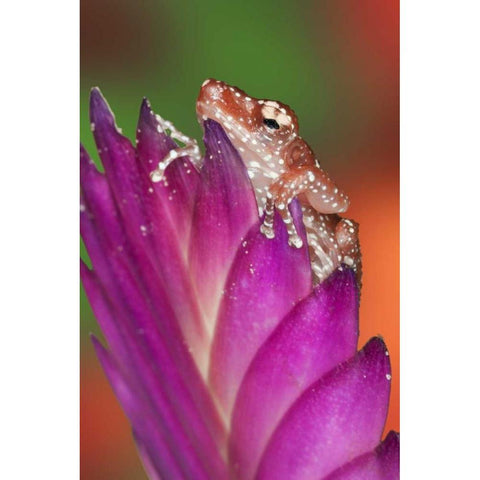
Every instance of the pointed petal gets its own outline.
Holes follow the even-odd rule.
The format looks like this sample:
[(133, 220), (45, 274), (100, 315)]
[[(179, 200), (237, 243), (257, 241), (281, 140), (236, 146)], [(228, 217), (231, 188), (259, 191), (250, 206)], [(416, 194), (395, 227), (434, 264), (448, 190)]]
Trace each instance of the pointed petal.
[[(92, 162), (88, 161), (83, 150), (82, 168), (84, 201), (81, 217), (82, 234), (99, 280), (82, 265), (82, 280), (97, 318), (110, 345), (117, 353), (122, 351), (124, 363), (129, 363), (130, 357), (124, 341), (118, 331), (122, 325), (111, 312), (112, 308), (126, 315), (125, 326), (130, 328), (123, 337), (134, 339), (139, 332), (154, 343), (156, 350), (154, 363), (174, 364), (189, 393), (190, 402), (197, 404), (197, 416), (204, 416), (212, 436), (221, 444), (224, 433), (215, 409), (203, 383), (186, 347), (172, 311), (164, 298), (150, 264), (144, 257), (142, 251), (132, 251), (119, 225), (113, 201), (110, 196), (105, 177), (96, 170)], [(109, 292), (113, 307), (108, 309), (105, 291)], [(177, 394), (172, 392), (173, 399)]]
[[(155, 206), (158, 210), (158, 216), (167, 220), (177, 235), (177, 240), (186, 254), (186, 250), (188, 246), (196, 193), (200, 177), (199, 173), (192, 164), (188, 157), (181, 157), (170, 164), (165, 173), (165, 181), (157, 183), (148, 182), (148, 193), (154, 194), (158, 202)], [(141, 106), (139, 119), (137, 127), (137, 143), (136, 147), (137, 157), (148, 179), (150, 174), (165, 157), (171, 149), (177, 148), (176, 143), (164, 133), (148, 101), (144, 99)]]
[(400, 478), (399, 473), (399, 434), (391, 430), (385, 439), (374, 451), (358, 457), (346, 465), (341, 467), (323, 480), (397, 480)]
[[(116, 128), (113, 115), (99, 91), (94, 89), (91, 95), (91, 120), (94, 125), (94, 134), (101, 159), (105, 169), (106, 189), (111, 192), (108, 227), (104, 227), (102, 222), (97, 222), (92, 230), (101, 229), (108, 235), (108, 230), (114, 228), (123, 232), (124, 244), (118, 248), (129, 246), (137, 258), (132, 266), (142, 273), (145, 268), (151, 271), (150, 287), (162, 290), (162, 296), (174, 312), (174, 317), (192, 348), (200, 369), (206, 370), (206, 356), (202, 356), (207, 344), (207, 337), (196, 298), (193, 291), (184, 253), (177, 239), (177, 230), (162, 206), (162, 199), (153, 188), (147, 172), (135, 156), (135, 152), (128, 139), (122, 136)], [(95, 199), (99, 196), (90, 186), (91, 175), (82, 179), (82, 191), (86, 199), (87, 191), (91, 194), (91, 213), (95, 219), (97, 211), (103, 208), (102, 204), (103, 198)]]
[(234, 409), (230, 439), (230, 464), (236, 466), (236, 475), (243, 479), (253, 478), (262, 452), (270, 436), (285, 412), (303, 391), (312, 383), (338, 364), (352, 357), (356, 351), (358, 332), (358, 292), (353, 271), (349, 269), (342, 269), (335, 272), (292, 310), (282, 321), (260, 349), (250, 366), (240, 388)]
[[(172, 305), (172, 296), (176, 291), (172, 283), (166, 289), (161, 276), (144, 249), (135, 245), (130, 239), (127, 234), (105, 176), (99, 172), (83, 150), (81, 156), (81, 170), (80, 168), (82, 204), (80, 220), (81, 233), (94, 268), (108, 291), (120, 291), (119, 295), (132, 300), (133, 305), (146, 300), (148, 306), (152, 302), (163, 331), (173, 337), (179, 336), (178, 325), (185, 333), (193, 354), (199, 365), (206, 364), (207, 360), (204, 350), (207, 338), (199, 317), (195, 316), (188, 317), (189, 308), (178, 301)], [(148, 297), (129, 295), (125, 292), (138, 282), (142, 283), (140, 289)], [(174, 276), (170, 281), (174, 283)]]
[[(90, 272), (84, 267), (82, 271), (83, 282), (94, 311), (110, 345), (123, 366), (135, 364), (138, 372), (148, 372), (152, 365), (162, 365), (155, 371), (153, 393), (163, 392), (191, 439), (192, 444), (199, 446), (205, 444), (212, 452), (208, 459), (215, 465), (222, 463), (218, 456), (218, 446), (224, 443), (224, 431), (215, 408), (187, 348), (171, 307), (167, 299), (150, 260), (143, 249), (137, 248), (125, 233), (119, 212), (105, 177), (96, 170), (83, 151), (82, 156), (82, 207), (81, 222), (82, 232), (95, 272)], [(194, 323), (190, 317), (189, 332), (194, 332)]]
[(129, 140), (121, 134), (115, 124), (114, 116), (105, 100), (98, 89), (93, 89), (91, 93), (90, 106), (90, 116), (94, 129), (94, 135), (100, 157), (105, 170), (105, 174), (122, 222), (131, 242), (146, 251), (153, 261), (160, 260), (166, 252), (168, 257), (179, 254), (173, 243), (169, 244), (166, 239), (175, 237), (175, 233), (160, 206), (160, 199), (155, 193), (153, 182), (150, 181), (146, 170), (136, 158), (134, 149)]
[(394, 431), (390, 431), (383, 442), (375, 450), (382, 473), (382, 474), (379, 478), (382, 480), (399, 480), (400, 462), (400, 434)]
[(292, 202), (291, 208), (297, 228), (304, 240), (304, 247), (297, 249), (288, 245), (288, 235), (282, 219), (276, 212), (275, 221), (275, 238), (267, 239), (260, 231), (260, 221), (254, 225), (241, 245), (233, 264), (225, 286), (225, 291), (220, 309), (212, 348), (209, 377), (209, 382), (221, 404), (228, 419), (242, 378), (257, 350), (277, 325), (296, 303), (311, 291), (311, 272), (300, 208), (298, 202)]
[[(98, 171), (85, 149), (81, 145), (80, 154), (80, 166), (81, 200), (80, 211), (81, 233), (93, 263), (97, 261), (101, 263), (103, 258), (104, 250), (112, 249), (106, 252), (110, 255), (114, 255), (115, 251), (122, 252), (127, 241), (126, 237), (118, 219), (118, 213), (107, 181), (104, 175)], [(89, 226), (95, 227), (98, 223), (98, 232)]]
[(219, 124), (211, 120), (204, 122), (206, 152), (201, 174), (201, 180), (197, 198), (192, 228), (190, 251), (190, 261), (192, 277), (194, 278), (206, 321), (210, 332), (213, 330), (216, 313), (226, 277), (240, 242), (250, 228), (258, 219), (257, 205), (246, 169), (238, 153)]
[(379, 443), (387, 413), (391, 373), (388, 353), (381, 338), (372, 338), (354, 358), (336, 368), (309, 387), (294, 405), (288, 411), (269, 441), (259, 466), (257, 479), (269, 479), (286, 478), (290, 479), (321, 478), (358, 456), (372, 450)]

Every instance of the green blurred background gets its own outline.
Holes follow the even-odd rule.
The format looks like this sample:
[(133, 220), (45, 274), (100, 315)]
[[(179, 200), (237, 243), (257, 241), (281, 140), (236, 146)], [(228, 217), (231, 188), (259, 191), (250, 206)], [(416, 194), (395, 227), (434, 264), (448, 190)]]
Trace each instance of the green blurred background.
[[(209, 76), (238, 86), (253, 96), (279, 100), (293, 107), (299, 118), (302, 136), (308, 141), (329, 173), (350, 195), (353, 204), (348, 215), (360, 223), (360, 235), (364, 261), (364, 280), (360, 317), (360, 344), (373, 335), (382, 334), (390, 350), (393, 369), (392, 397), (387, 427), (399, 430), (399, 363), (398, 359), (399, 285), (398, 179), (399, 161), (399, 7), (397, 0), (346, 0), (290, 2), (279, 0), (232, 2), (217, 0), (192, 1), (181, 0), (173, 1), (81, 0), (81, 89), (80, 94), (81, 140), (92, 156), (96, 155), (88, 118), (88, 97), (91, 86), (99, 86), (116, 114), (117, 122), (127, 136), (133, 138), (142, 96), (148, 97), (155, 111), (172, 121), (188, 135), (199, 138), (202, 134), (195, 115), (195, 100), (202, 81)], [(98, 365), (88, 336), (89, 332), (100, 333), (82, 290), (81, 300), (81, 479), (146, 479), (136, 453), (128, 425)]]

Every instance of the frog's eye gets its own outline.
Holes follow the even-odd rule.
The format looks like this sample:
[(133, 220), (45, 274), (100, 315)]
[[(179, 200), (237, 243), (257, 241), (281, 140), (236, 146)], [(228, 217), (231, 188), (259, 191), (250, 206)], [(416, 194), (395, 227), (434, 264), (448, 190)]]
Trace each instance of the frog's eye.
[(276, 120), (275, 119), (265, 118), (264, 118), (263, 122), (268, 128), (273, 129), (279, 129), (280, 127)]

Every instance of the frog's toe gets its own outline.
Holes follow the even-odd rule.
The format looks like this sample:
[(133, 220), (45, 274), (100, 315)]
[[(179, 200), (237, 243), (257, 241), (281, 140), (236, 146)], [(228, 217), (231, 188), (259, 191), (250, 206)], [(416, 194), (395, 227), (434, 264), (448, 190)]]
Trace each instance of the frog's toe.
[(261, 233), (267, 238), (270, 239), (272, 239), (276, 236), (272, 227), (264, 224), (262, 224), (260, 228)]
[(298, 234), (295, 233), (295, 234), (289, 236), (288, 242), (290, 246), (300, 249), (303, 245), (303, 241)]

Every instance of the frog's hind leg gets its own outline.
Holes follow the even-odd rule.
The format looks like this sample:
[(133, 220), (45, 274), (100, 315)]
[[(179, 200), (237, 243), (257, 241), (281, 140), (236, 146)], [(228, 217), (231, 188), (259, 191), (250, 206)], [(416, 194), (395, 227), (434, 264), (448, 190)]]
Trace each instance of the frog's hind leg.
[(160, 182), (164, 177), (164, 173), (169, 164), (173, 162), (177, 158), (185, 156), (189, 156), (196, 168), (199, 169), (201, 165), (201, 156), (199, 147), (196, 140), (187, 136), (177, 129), (170, 121), (163, 119), (160, 115), (156, 115), (156, 119), (161, 127), (166, 133), (167, 129), (170, 133), (170, 137), (185, 144), (185, 147), (178, 147), (169, 151), (169, 152), (158, 165), (157, 168), (150, 173), (150, 177), (153, 182)]
[(281, 174), (268, 189), (265, 213), (265, 219), (261, 229), (262, 233), (268, 238), (274, 238), (273, 226), (275, 206), (287, 227), (289, 235), (289, 244), (294, 247), (301, 248), (303, 243), (296, 230), (288, 206), (295, 197), (301, 194), (305, 195), (309, 203), (318, 211), (324, 213), (335, 213), (347, 210), (349, 203), (348, 197), (338, 189), (325, 172), (316, 165), (306, 165), (292, 168)]
[(337, 224), (335, 230), (335, 234), (336, 238), (342, 258), (341, 262), (353, 269), (356, 274), (359, 286), (361, 283), (362, 269), (361, 256), (358, 233), (358, 224), (350, 219), (341, 218)]

